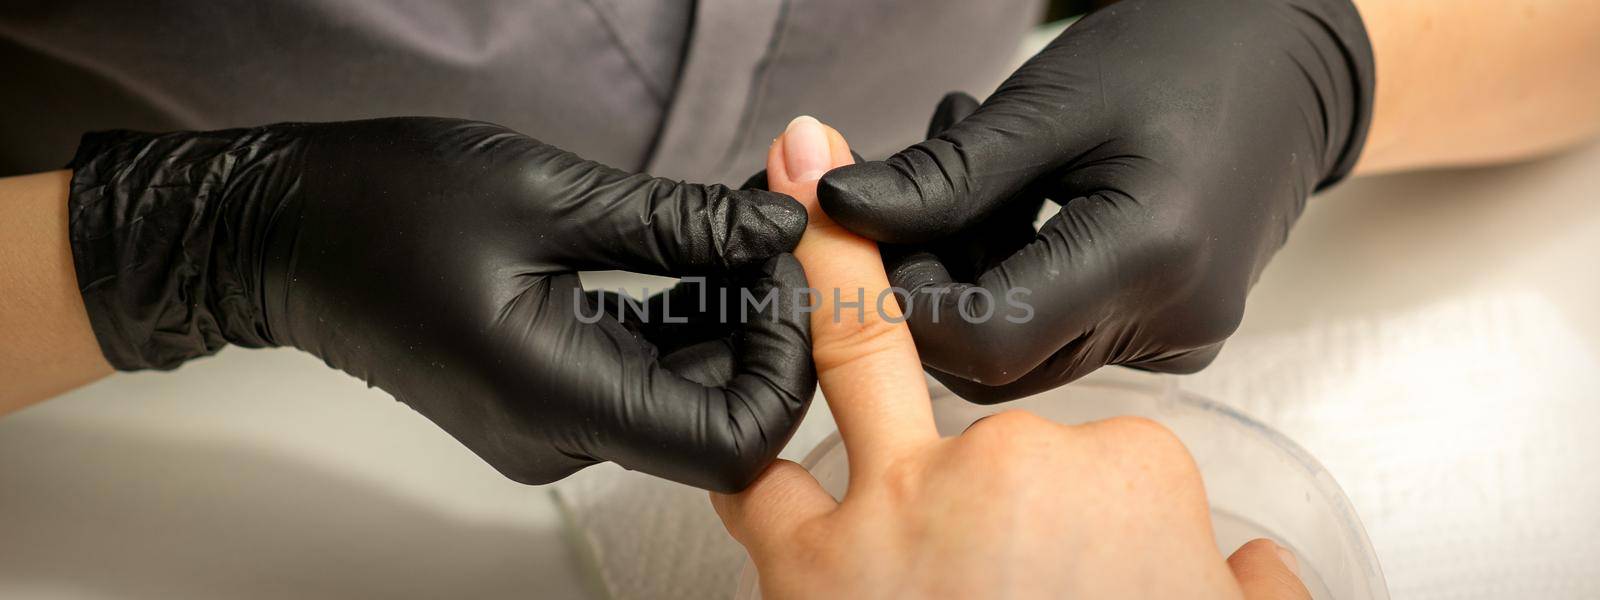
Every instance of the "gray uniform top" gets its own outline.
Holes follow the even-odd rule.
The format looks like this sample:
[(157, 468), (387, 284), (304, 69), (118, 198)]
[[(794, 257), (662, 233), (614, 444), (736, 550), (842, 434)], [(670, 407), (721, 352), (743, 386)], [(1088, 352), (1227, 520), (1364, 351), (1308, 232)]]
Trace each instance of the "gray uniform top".
[(83, 131), (112, 128), (154, 130), (213, 129), (289, 121), (322, 121), (405, 115), (461, 117), (495, 122), (613, 166), (695, 181), (737, 183), (762, 166), (766, 146), (792, 116), (807, 112), (839, 128), (864, 156), (884, 155), (918, 139), (936, 102), (949, 89), (986, 95), (1003, 76), (1022, 35), (1039, 17), (1038, 0), (481, 0), (469, 2), (325, 0), (69, 1), (0, 8), (0, 176), (55, 169), (67, 163)]

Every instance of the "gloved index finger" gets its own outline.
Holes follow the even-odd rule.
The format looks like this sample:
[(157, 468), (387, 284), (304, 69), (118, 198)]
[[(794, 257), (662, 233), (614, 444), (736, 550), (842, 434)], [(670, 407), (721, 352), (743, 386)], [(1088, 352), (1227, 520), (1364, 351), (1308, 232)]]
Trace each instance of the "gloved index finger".
[[(947, 99), (930, 128), (945, 127), (937, 134), (882, 161), (855, 165), (830, 172), (821, 183), (819, 197), (827, 212), (848, 229), (875, 240), (895, 244), (919, 244), (945, 238), (984, 220), (1043, 177), (1059, 170), (1096, 144), (1097, 129), (1090, 117), (1065, 123), (1058, 111), (1039, 106), (1036, 95), (1009, 91), (1017, 86), (1010, 83), (976, 109), (963, 99)], [(1021, 70), (1012, 81), (1030, 74)]]
[(890, 287), (876, 244), (832, 224), (815, 203), (817, 178), (825, 169), (850, 163), (851, 157), (842, 136), (805, 116), (793, 123), (768, 153), (768, 180), (773, 191), (789, 194), (808, 206), (810, 225), (796, 252), (816, 293), (816, 311), (812, 314), (813, 348), (819, 383), (834, 415), (849, 455), (852, 479), (869, 476), (907, 450), (938, 438), (920, 363), (910, 332), (903, 322), (897, 300), (889, 295)]
[(701, 185), (622, 171), (548, 147), (547, 156), (526, 179), (533, 182), (549, 214), (571, 225), (564, 228), (560, 244), (552, 244), (544, 250), (555, 262), (574, 269), (591, 270), (615, 269), (658, 275), (685, 275), (719, 273), (755, 266), (794, 247), (805, 227), (805, 212), (791, 198), (761, 190), (734, 190), (721, 185)]

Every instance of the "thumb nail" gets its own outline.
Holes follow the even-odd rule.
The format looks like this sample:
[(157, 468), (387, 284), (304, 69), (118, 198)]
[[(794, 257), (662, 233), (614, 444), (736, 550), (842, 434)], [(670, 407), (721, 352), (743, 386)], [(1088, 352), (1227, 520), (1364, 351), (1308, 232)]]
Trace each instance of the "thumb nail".
[(832, 161), (827, 132), (819, 121), (809, 116), (800, 116), (791, 121), (787, 127), (783, 136), (784, 165), (791, 182), (804, 183), (818, 180), (828, 171)]
[(1289, 571), (1298, 577), (1300, 575), (1299, 564), (1294, 554), (1284, 545), (1275, 543), (1277, 556)]

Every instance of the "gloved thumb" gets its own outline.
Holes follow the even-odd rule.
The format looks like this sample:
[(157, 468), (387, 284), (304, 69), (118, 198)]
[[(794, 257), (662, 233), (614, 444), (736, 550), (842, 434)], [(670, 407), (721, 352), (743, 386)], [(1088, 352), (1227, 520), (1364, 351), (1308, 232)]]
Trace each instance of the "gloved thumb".
[(1227, 561), (1247, 600), (1310, 600), (1311, 595), (1298, 576), (1298, 562), (1291, 551), (1265, 538), (1254, 540), (1239, 548)]
[(940, 105), (930, 129), (937, 134), (882, 161), (863, 163), (832, 170), (818, 184), (819, 203), (830, 217), (855, 233), (884, 243), (917, 244), (947, 237), (987, 218), (1042, 177), (1063, 166), (1077, 152), (1075, 139), (1084, 137), (1068, 130), (1047, 111), (1030, 106), (1032, 98), (998, 96), (980, 106), (963, 94), (947, 96)]

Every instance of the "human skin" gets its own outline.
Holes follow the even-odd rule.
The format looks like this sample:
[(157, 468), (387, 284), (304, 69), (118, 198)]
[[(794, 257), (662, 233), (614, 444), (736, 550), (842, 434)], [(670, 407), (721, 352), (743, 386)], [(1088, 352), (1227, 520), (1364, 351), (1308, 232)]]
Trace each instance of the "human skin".
[(1368, 30), (1376, 58), (1376, 94), (1371, 132), (1356, 173), (1360, 175), (1432, 167), (1480, 165), (1519, 160), (1549, 153), (1596, 137), (1600, 128), (1600, 3), (1586, 0), (1354, 0)]
[(67, 237), (67, 191), (71, 172), (58, 171), (17, 177), (0, 178), (0, 300), (0, 383), (0, 415), (106, 376), (112, 372), (95, 339), (79, 292)]
[(1294, 572), (1294, 558), (1268, 539), (1253, 541), (1225, 561), (1215, 545), (1203, 484), (1192, 458), (1173, 433), (1148, 419), (1120, 418), (1077, 426), (1056, 424), (1020, 410), (984, 418), (956, 438), (938, 437), (914, 344), (892, 302), (883, 311), (838, 311), (829, 298), (836, 288), (850, 301), (861, 288), (870, 299), (889, 286), (874, 244), (837, 226), (816, 208), (815, 181), (826, 168), (851, 162), (843, 137), (808, 118), (797, 119), (769, 151), (768, 186), (806, 203), (813, 220), (796, 253), (823, 300), (812, 317), (813, 351), (821, 387), (838, 425), (850, 462), (849, 490), (838, 503), (802, 468), (787, 460), (775, 463), (744, 493), (710, 497), (730, 533), (751, 552), (766, 598), (1309, 598)]

